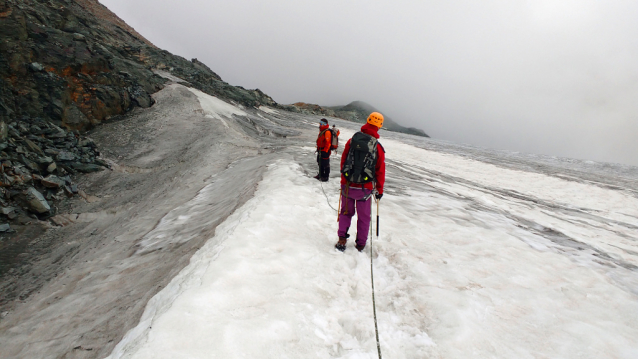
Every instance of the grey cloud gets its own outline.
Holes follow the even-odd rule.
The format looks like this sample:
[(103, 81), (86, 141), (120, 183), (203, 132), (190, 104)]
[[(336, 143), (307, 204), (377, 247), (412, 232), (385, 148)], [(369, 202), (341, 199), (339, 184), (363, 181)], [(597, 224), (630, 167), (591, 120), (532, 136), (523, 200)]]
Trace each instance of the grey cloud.
[(405, 125), (419, 127), (437, 138), (489, 147), (638, 165), (638, 26), (638, 3), (618, 0), (604, 2), (583, 0), (491, 1), (337, 1), (200, 1), (103, 0), (103, 3), (158, 46), (188, 58), (198, 57), (231, 84), (261, 89), (281, 103), (302, 101), (327, 105), (345, 104), (353, 100), (363, 100), (381, 109)]

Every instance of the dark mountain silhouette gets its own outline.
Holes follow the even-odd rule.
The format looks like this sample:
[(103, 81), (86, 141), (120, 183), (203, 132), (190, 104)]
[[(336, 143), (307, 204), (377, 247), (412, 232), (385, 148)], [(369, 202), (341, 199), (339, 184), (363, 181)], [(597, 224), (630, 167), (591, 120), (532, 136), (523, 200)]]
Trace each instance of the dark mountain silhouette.
[(384, 116), (384, 129), (392, 131), (406, 133), (425, 137), (429, 137), (423, 130), (415, 128), (401, 126), (391, 117), (369, 104), (362, 101), (355, 101), (343, 106), (338, 106), (328, 107), (335, 112), (336, 117), (342, 118), (351, 121), (365, 123), (368, 116), (371, 112), (381, 112)]

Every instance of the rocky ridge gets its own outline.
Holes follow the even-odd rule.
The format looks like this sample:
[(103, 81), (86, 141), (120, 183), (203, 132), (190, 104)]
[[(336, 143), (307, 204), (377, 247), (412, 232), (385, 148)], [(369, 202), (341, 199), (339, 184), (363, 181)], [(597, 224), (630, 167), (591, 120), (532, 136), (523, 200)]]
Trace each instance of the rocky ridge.
[(55, 202), (67, 195), (78, 193), (69, 176), (76, 172), (98, 171), (105, 165), (92, 141), (80, 135), (105, 121), (112, 121), (136, 108), (147, 108), (155, 104), (151, 95), (162, 89), (168, 80), (156, 73), (162, 73), (182, 79), (185, 85), (247, 107), (266, 105), (277, 108), (296, 110), (293, 106), (282, 106), (258, 89), (250, 90), (229, 85), (204, 64), (196, 59), (189, 61), (156, 47), (96, 0), (0, 0), (0, 52), (0, 155), (0, 190), (1, 204), (0, 229), (9, 231), (16, 218), (47, 218), (54, 214)]
[(137, 107), (146, 108), (153, 104), (152, 94), (162, 89), (167, 80), (153, 70), (166, 70), (185, 80), (188, 85), (215, 96), (247, 106), (266, 105), (293, 110), (292, 106), (280, 106), (271, 98), (259, 90), (250, 90), (229, 85), (205, 65), (196, 59), (189, 61), (154, 46), (96, 0), (0, 0), (0, 34), (4, 40), (0, 45), (0, 50), (3, 55), (0, 59), (0, 120), (7, 122), (23, 118), (41, 118), (62, 127), (79, 130), (87, 130), (102, 122), (124, 114)]
[[(354, 122), (365, 123), (368, 116), (371, 112), (381, 112), (372, 106), (362, 101), (354, 101), (347, 105), (343, 106), (336, 106), (328, 107), (300, 102), (292, 104), (300, 113), (313, 115), (335, 117)], [(429, 137), (423, 130), (411, 127), (405, 127), (400, 125), (390, 117), (385, 114), (384, 129), (392, 131), (410, 134), (425, 137)]]

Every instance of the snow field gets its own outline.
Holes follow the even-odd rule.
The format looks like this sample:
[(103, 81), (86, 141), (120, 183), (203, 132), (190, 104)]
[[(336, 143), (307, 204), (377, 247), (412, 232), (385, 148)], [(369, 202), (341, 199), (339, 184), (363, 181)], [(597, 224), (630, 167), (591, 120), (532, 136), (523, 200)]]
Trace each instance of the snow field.
[[(382, 139), (388, 161), (388, 183), (381, 205), (380, 239), (374, 239), (374, 268), (379, 330), (383, 356), (392, 358), (638, 358), (638, 272), (630, 266), (637, 263), (635, 220), (638, 216), (638, 200), (630, 194), (535, 173), (516, 171), (453, 155), (420, 149), (394, 140)], [(139, 325), (128, 333), (112, 353), (111, 358), (377, 358), (370, 285), (370, 245), (359, 254), (350, 240), (345, 253), (336, 252), (336, 213), (329, 207), (320, 183), (304, 175), (299, 165), (285, 156), (270, 166), (253, 198), (218, 226), (213, 237), (192, 257), (191, 263), (149, 302)], [(201, 218), (208, 200), (214, 205), (225, 198), (210, 197), (205, 189), (192, 202), (171, 212), (144, 245), (150, 247), (189, 239), (188, 234), (172, 236), (176, 226), (208, 227), (212, 221)], [(207, 95), (198, 97), (204, 111), (214, 118), (228, 117), (241, 111)], [(331, 205), (337, 208), (339, 183), (335, 177), (323, 185)], [(314, 159), (313, 148), (305, 147), (297, 149)], [(341, 129), (344, 142), (354, 132)]]
[[(393, 201), (388, 198), (385, 211), (395, 214), (382, 216), (381, 232), (386, 234), (378, 244), (379, 252), (387, 255), (389, 265), (402, 274), (402, 281), (377, 279), (377, 309), (407, 318), (411, 309), (418, 313), (428, 334), (437, 345), (434, 357), (449, 358), (579, 358), (583, 357), (610, 358), (634, 358), (638, 353), (638, 346), (632, 338), (637, 334), (638, 304), (635, 297), (611, 284), (604, 275), (575, 263), (568, 258), (548, 251), (537, 251), (517, 238), (523, 231), (508, 219), (499, 215), (474, 211), (464, 204), (436, 194), (410, 193), (410, 200)], [(399, 283), (404, 289), (398, 290), (387, 283)]]
[[(427, 191), (410, 191), (404, 196), (386, 195), (381, 202), (381, 236), (374, 244), (374, 271), (380, 339), (384, 356), (395, 358), (583, 358), (635, 358), (638, 354), (637, 336), (638, 304), (635, 297), (612, 284), (604, 274), (550, 251), (538, 251), (519, 238), (533, 235), (502, 214), (472, 208), (465, 200)], [(237, 357), (278, 358), (375, 358), (376, 352), (371, 300), (369, 246), (364, 254), (355, 251), (351, 240), (345, 254), (333, 249), (336, 238), (336, 214), (329, 208), (319, 183), (302, 175), (297, 164), (282, 159), (271, 166), (253, 198), (218, 227), (217, 233), (158, 297), (165, 297), (163, 305), (150, 304), (137, 331), (137, 339), (125, 338), (111, 357), (158, 358), (233, 358)], [(334, 207), (338, 201), (338, 182), (333, 179), (324, 186)]]
[[(565, 180), (538, 173), (516, 171), (457, 156), (419, 149), (393, 140), (383, 140), (383, 144), (388, 152), (388, 158), (395, 161), (404, 170), (410, 171), (428, 185), (456, 197), (470, 199), (481, 206), (528, 222), (522, 224), (538, 230), (555, 230), (576, 241), (592, 247), (573, 252), (568, 248), (560, 248), (572, 252), (572, 259), (587, 265), (597, 265), (598, 249), (629, 266), (638, 266), (638, 209), (638, 198), (627, 192), (602, 188), (591, 184)], [(616, 271), (610, 275), (618, 279), (624, 286), (638, 295), (638, 277), (634, 272)], [(518, 236), (524, 241), (540, 250), (557, 245), (539, 236), (530, 236), (528, 231)], [(450, 177), (442, 180), (441, 175)]]
[[(371, 298), (369, 257), (350, 248), (345, 254), (333, 249), (336, 240), (336, 214), (328, 207), (318, 182), (302, 175), (297, 165), (281, 160), (272, 166), (252, 199), (218, 228), (216, 238), (212, 239), (193, 258), (190, 265), (163, 290), (170, 294), (162, 309), (148, 307), (137, 333), (138, 339), (125, 338), (111, 357), (157, 358), (274, 357), (281, 358), (320, 357), (366, 358), (375, 356), (376, 350)], [(406, 352), (395, 357), (408, 357), (422, 346), (431, 344), (426, 335), (403, 324), (407, 331), (397, 327), (395, 336), (403, 340)]]

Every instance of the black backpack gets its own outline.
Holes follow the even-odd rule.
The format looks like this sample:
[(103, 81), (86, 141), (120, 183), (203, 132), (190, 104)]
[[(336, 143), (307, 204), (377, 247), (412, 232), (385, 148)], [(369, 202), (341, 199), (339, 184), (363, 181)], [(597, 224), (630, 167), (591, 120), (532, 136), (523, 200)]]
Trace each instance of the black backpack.
[(350, 148), (341, 172), (349, 183), (363, 184), (374, 181), (375, 177), (375, 171), (377, 159), (377, 138), (362, 132), (357, 132), (352, 138), (350, 142)]

